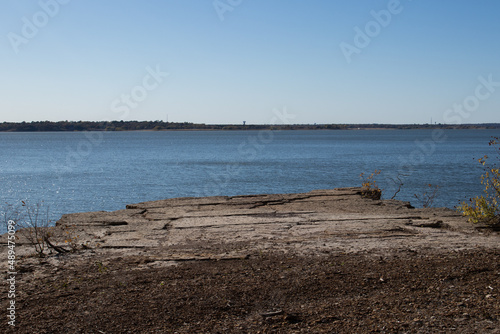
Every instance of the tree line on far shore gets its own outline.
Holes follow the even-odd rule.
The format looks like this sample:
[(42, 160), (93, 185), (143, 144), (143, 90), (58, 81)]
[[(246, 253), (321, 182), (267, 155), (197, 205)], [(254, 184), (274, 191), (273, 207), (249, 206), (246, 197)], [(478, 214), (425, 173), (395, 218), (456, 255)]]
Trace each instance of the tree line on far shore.
[(500, 129), (500, 123), (468, 124), (453, 125), (437, 124), (278, 124), (274, 125), (266, 124), (210, 124), (183, 122), (143, 121), (60, 121), (56, 122), (48, 121), (34, 121), (32, 122), (6, 122), (0, 123), (0, 132), (38, 132), (61, 131), (144, 131), (181, 130), (332, 130), (365, 129), (432, 129), (436, 128), (449, 129)]

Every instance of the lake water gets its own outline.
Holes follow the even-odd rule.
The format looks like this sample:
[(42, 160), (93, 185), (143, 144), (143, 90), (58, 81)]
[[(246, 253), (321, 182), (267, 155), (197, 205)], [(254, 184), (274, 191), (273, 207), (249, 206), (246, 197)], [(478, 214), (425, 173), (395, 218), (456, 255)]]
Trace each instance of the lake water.
[(126, 204), (176, 197), (195, 196), (306, 192), (311, 190), (361, 185), (360, 172), (370, 173), (377, 169), (383, 172), (377, 178), (386, 198), (392, 196), (396, 189), (395, 182), (389, 181), (402, 172), (404, 185), (397, 199), (408, 200), (418, 207), (414, 194), (423, 194), (428, 184), (440, 185), (434, 206), (452, 207), (482, 191), (479, 179), (482, 170), (476, 159), (490, 152), (488, 145), (491, 136), (498, 135), (498, 131), (489, 130), (398, 130), (319, 131), (181, 131), (159, 132), (100, 132), (0, 133), (0, 203), (17, 203), (21, 200), (29, 200), (32, 204), (42, 200), (50, 209), (51, 219), (57, 220), (63, 213), (123, 209)]

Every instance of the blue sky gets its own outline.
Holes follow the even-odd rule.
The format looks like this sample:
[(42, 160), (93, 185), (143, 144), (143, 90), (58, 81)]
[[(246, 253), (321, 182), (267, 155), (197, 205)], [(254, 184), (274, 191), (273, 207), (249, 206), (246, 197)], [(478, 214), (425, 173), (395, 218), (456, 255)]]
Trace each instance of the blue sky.
[[(0, 3), (0, 50), (1, 78), (0, 121), (65, 120), (164, 120), (209, 123), (272, 123), (275, 109), (285, 110), (294, 116), (292, 123), (425, 123), (432, 122), (455, 123), (500, 122), (500, 2), (493, 0), (475, 1), (429, 0), (373, 1), (237, 0), (196, 1), (174, 0), (137, 1), (113, 0), (51, 0), (29, 1), (5, 0)], [(345, 45), (358, 53), (346, 53)]]

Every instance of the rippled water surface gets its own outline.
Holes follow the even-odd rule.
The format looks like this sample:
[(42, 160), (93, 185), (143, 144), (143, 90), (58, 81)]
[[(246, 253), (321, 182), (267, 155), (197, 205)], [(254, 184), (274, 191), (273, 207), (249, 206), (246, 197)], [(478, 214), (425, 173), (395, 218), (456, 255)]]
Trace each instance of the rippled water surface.
[(376, 169), (383, 171), (377, 178), (386, 197), (391, 197), (396, 188), (391, 179), (402, 173), (404, 185), (397, 198), (419, 204), (414, 194), (422, 195), (428, 184), (440, 185), (435, 205), (451, 207), (480, 192), (479, 176), (482, 170), (476, 160), (489, 152), (488, 141), (498, 131), (482, 130), (446, 130), (438, 133), (428, 130), (294, 131), (192, 131), (148, 132), (0, 133), (0, 165), (1, 203), (13, 203), (28, 199), (32, 204), (41, 201), (50, 208), (51, 219), (58, 219), (62, 213), (123, 209), (126, 204), (175, 197), (196, 196), (304, 192), (312, 190), (360, 185), (359, 173), (370, 173)]

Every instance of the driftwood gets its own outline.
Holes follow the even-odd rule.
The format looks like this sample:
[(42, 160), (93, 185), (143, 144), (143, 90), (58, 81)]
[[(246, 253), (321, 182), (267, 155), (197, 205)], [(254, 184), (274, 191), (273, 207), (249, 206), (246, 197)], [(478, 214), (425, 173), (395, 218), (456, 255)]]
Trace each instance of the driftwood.
[(60, 253), (67, 253), (70, 251), (58, 246), (57, 246), (51, 243), (48, 237), (44, 237), (44, 240), (46, 244), (57, 252)]

